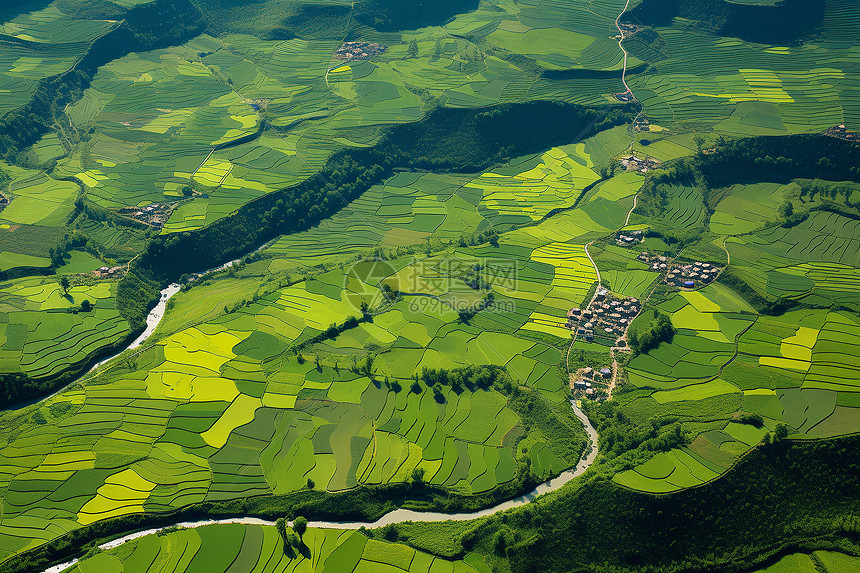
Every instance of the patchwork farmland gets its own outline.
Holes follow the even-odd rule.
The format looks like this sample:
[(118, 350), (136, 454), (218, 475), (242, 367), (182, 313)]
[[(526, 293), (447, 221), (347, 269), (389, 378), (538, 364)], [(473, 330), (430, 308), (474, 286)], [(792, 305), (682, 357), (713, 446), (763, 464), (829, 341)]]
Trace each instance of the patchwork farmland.
[(853, 571), (856, 566), (856, 443), (860, 425), (860, 229), (857, 39), (860, 11), (851, 1), (443, 0), (435, 3), (347, 0), (23, 0), (21, 6), (0, 7), (0, 398), (0, 558), (3, 571), (393, 571), (441, 573), (551, 571)]

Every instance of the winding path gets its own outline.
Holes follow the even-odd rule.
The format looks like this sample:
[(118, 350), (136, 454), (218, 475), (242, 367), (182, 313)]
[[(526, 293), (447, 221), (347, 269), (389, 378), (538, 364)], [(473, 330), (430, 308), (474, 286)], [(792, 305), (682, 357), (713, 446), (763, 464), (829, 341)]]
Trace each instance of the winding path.
[(620, 38), (618, 42), (619, 47), (623, 53), (622, 79), (621, 79), (626, 91), (625, 93), (630, 93), (632, 96), (632, 91), (626, 81), (626, 72), (628, 56), (628, 53), (623, 46), (623, 42), (626, 37), (624, 31), (620, 25), (620, 19), (628, 9), (630, 0), (627, 0), (625, 5), (621, 12), (615, 20), (615, 25), (620, 34)]

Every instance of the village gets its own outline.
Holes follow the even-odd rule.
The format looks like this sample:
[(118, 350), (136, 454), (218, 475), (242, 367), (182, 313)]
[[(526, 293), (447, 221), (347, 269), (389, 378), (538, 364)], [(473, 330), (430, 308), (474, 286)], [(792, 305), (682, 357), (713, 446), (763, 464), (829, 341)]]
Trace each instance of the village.
[(718, 277), (722, 269), (713, 264), (696, 261), (697, 262), (678, 265), (674, 265), (669, 269), (665, 280), (666, 284), (686, 290), (693, 289), (699, 286), (710, 284)]
[(340, 60), (357, 60), (366, 59), (382, 53), (387, 50), (387, 46), (378, 43), (353, 41), (355, 42), (345, 42), (335, 51), (333, 57)]
[(103, 266), (91, 272), (96, 277), (103, 279), (107, 279), (120, 278), (125, 275), (127, 268), (125, 265), (111, 267)]
[(850, 141), (860, 141), (860, 135), (857, 131), (848, 130), (845, 124), (840, 124), (826, 130), (824, 134), (834, 137)]
[(120, 214), (130, 217), (138, 221), (157, 228), (161, 228), (168, 220), (172, 212), (175, 205), (170, 203), (153, 203), (145, 207), (126, 207), (119, 210)]
[(620, 163), (623, 168), (627, 171), (630, 172), (634, 171), (642, 173), (646, 173), (650, 170), (656, 168), (660, 163), (658, 160), (645, 157), (638, 157), (632, 154), (631, 155), (621, 158)]
[[(631, 322), (640, 311), (641, 303), (637, 298), (618, 297), (604, 288), (598, 287), (592, 302), (587, 309), (573, 308), (568, 311), (567, 325), (575, 339), (580, 337), (587, 343), (595, 342), (595, 338), (607, 340), (609, 345), (622, 349), (626, 347), (625, 335)], [(602, 388), (601, 384), (609, 384), (612, 377), (612, 370), (608, 367), (599, 368), (599, 378), (592, 367), (580, 369), (570, 375), (570, 387), (575, 397), (597, 399), (604, 397), (609, 391)]]
[(580, 368), (575, 372), (570, 374), (570, 387), (573, 392), (575, 397), (584, 397), (590, 399), (597, 399), (602, 397), (607, 394), (609, 384), (611, 383), (612, 371), (610, 367), (605, 366), (596, 370), (591, 367)]

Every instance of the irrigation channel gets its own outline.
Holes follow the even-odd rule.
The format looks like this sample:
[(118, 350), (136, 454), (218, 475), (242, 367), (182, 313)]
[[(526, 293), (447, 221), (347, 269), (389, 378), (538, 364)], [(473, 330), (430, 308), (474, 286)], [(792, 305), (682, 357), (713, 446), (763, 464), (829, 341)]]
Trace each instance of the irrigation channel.
[[(393, 510), (373, 522), (355, 522), (309, 521), (308, 526), (313, 528), (345, 530), (356, 530), (362, 527), (375, 528), (391, 524), (421, 521), (427, 522), (466, 521), (484, 517), (528, 504), (540, 496), (559, 489), (575, 478), (581, 475), (592, 465), (598, 454), (598, 437), (597, 432), (586, 415), (577, 407), (575, 399), (570, 402), (575, 415), (582, 422), (589, 439), (586, 453), (574, 467), (545, 482), (538, 485), (531, 491), (523, 495), (479, 511), (463, 513), (422, 512), (404, 509)], [(275, 522), (252, 517), (239, 517), (219, 520), (204, 520), (189, 522), (180, 522), (169, 526), (139, 531), (109, 541), (98, 546), (99, 550), (110, 550), (134, 539), (155, 534), (165, 529), (180, 528), (193, 528), (218, 524), (237, 524), (274, 526)], [(151, 336), (164, 316), (168, 300), (180, 290), (180, 285), (173, 283), (162, 290), (160, 300), (147, 316), (145, 330), (125, 350), (138, 348)], [(632, 93), (626, 81), (627, 52), (622, 44), (626, 36), (619, 23), (629, 5), (628, 1), (614, 22), (621, 35), (618, 44), (624, 55), (622, 71), (622, 82), (628, 93)], [(78, 558), (50, 567), (43, 573), (60, 573), (78, 563)], [(202, 275), (228, 268), (238, 261), (238, 259), (202, 273)], [(95, 364), (88, 373), (121, 355), (124, 351)], [(586, 253), (594, 266), (600, 285), (599, 272), (586, 247)], [(636, 196), (634, 196), (634, 204), (627, 216), (627, 222), (636, 206)], [(617, 362), (613, 363), (613, 383), (615, 378)], [(264, 245), (254, 251), (260, 251), (268, 245)]]

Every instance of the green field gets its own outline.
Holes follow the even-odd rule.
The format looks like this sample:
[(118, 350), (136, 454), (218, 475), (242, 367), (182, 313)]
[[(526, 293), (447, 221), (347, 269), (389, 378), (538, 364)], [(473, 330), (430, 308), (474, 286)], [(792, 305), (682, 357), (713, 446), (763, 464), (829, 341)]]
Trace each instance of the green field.
[[(514, 480), (527, 462), (536, 476), (559, 472), (574, 463), (567, 450), (533, 424), (529, 431), (501, 389), (412, 382), (412, 375), (426, 368), (454, 370), (485, 365), (503, 367), (514, 383), (541, 393), (549, 401), (565, 400), (567, 386), (557, 366), (571, 336), (564, 324), (569, 307), (582, 306), (597, 277), (584, 251), (583, 242), (621, 225), (638, 179), (620, 176), (579, 206), (537, 224), (501, 234), (498, 248), (487, 244), (456, 246), (430, 256), (417, 253), (387, 260), (345, 264), (288, 286), (277, 285), (295, 265), (316, 255), (320, 240), (294, 236), (290, 250), (276, 244), (260, 260), (177, 296), (154, 345), (84, 386), (62, 393), (35, 407), (47, 423), (20, 432), (0, 453), (10, 464), (4, 478), (9, 492), (38, 487), (47, 501), (73, 487), (59, 518), (55, 502), (16, 505), (10, 492), (2, 524), (6, 556), (33, 545), (26, 524), (51, 518), (53, 524), (39, 539), (114, 516), (171, 510), (193, 503), (264, 494), (283, 494), (306, 489), (309, 478), (319, 491), (341, 491), (361, 485), (405, 482), (420, 468), (427, 483), (469, 496)], [(404, 189), (399, 180), (435, 190), (456, 178), (402, 174), (385, 184), (381, 210)], [(465, 322), (457, 310), (476, 306), (492, 292), (495, 303)], [(305, 234), (319, 237), (326, 228), (337, 238), (339, 225), (333, 221)], [(372, 310), (372, 320), (350, 323), (351, 317), (361, 317), (362, 301)], [(38, 434), (39, 455), (18, 449)], [(56, 472), (54, 457), (62, 438), (64, 467)], [(522, 159), (500, 170), (522, 174)], [(332, 324), (341, 329), (333, 338), (321, 337)], [(386, 299), (382, 285), (401, 295)], [(474, 179), (460, 179), (462, 193)], [(348, 262), (349, 251), (337, 254), (341, 263)], [(257, 288), (266, 276), (271, 287)], [(454, 202), (449, 213), (461, 216)], [(543, 155), (531, 161), (542, 166)]]
[[(121, 342), (129, 335), (130, 327), (116, 309), (116, 283), (76, 280), (66, 295), (56, 280), (37, 278), (23, 278), (0, 284), (0, 341), (0, 373), (21, 373), (35, 379), (58, 376), (69, 370), (82, 366), (107, 347)], [(93, 304), (90, 312), (76, 312), (85, 299)]]
[[(845, 572), (857, 569), (856, 518), (821, 501), (827, 513), (775, 528), (710, 520), (712, 546), (644, 529), (651, 514), (679, 505), (665, 531), (699, 530), (696, 491), (713, 507), (751, 498), (750, 489), (798, 492), (767, 473), (768, 463), (790, 478), (804, 462), (788, 461), (792, 447), (814, 456), (860, 430), (860, 159), (851, 135), (860, 121), (858, 37), (860, 9), (848, 0), (809, 3), (822, 18), (772, 44), (731, 15), (801, 10), (793, 1), (501, 0), (419, 2), (320, 0), (25, 0), (24, 8), (0, 7), (0, 395), (9, 404), (25, 391), (45, 398), (0, 411), (0, 564), (25, 571), (32, 556), (83, 557), (71, 571), (511, 572), (578, 569), (543, 546), (593, 553), (583, 571), (705, 571), (712, 562), (737, 559), (736, 570)], [(103, 551), (74, 551), (133, 528), (208, 515), (295, 516), (296, 506), (315, 520), (375, 519), (390, 510), (475, 511), (517, 496), (577, 465), (597, 445), (597, 462), (567, 486), (523, 508), (484, 520), (356, 531), (310, 528), (293, 551), (272, 526), (230, 524), (161, 532)], [(102, 356), (121, 351), (162, 287), (182, 282), (152, 337), (94, 372), (72, 378)], [(705, 262), (722, 270), (707, 283), (679, 289), (664, 277), (673, 269)], [(585, 336), (591, 300), (625, 326)], [(851, 492), (852, 476), (833, 478), (823, 464), (801, 477)], [(609, 500), (642, 529), (633, 544), (615, 514), (593, 517)], [(89, 48), (116, 37), (147, 47), (109, 56)], [(607, 367), (588, 392), (581, 379), (586, 367)], [(577, 412), (598, 428), (598, 444), (588, 444)], [(770, 513), (799, 515), (788, 497)], [(590, 527), (619, 547), (590, 543)], [(558, 110), (542, 128), (534, 111)], [(679, 546), (704, 548), (699, 556), (682, 555)], [(734, 470), (761, 458), (748, 477)], [(102, 278), (102, 266), (119, 269), (117, 278)], [(202, 278), (192, 274), (236, 259)]]
[(117, 548), (101, 552), (80, 562), (69, 571), (76, 573), (95, 571), (111, 571), (131, 573), (161, 572), (166, 573), (199, 572), (229, 570), (244, 573), (256, 572), (329, 571), (365, 573), (375, 572), (442, 573), (483, 573), (491, 570), (479, 554), (470, 554), (461, 560), (448, 560), (395, 543), (369, 539), (359, 532), (318, 529), (309, 529), (302, 537), (302, 545), (285, 552), (282, 539), (274, 526), (227, 524), (171, 532), (164, 534), (147, 536), (127, 543)]

